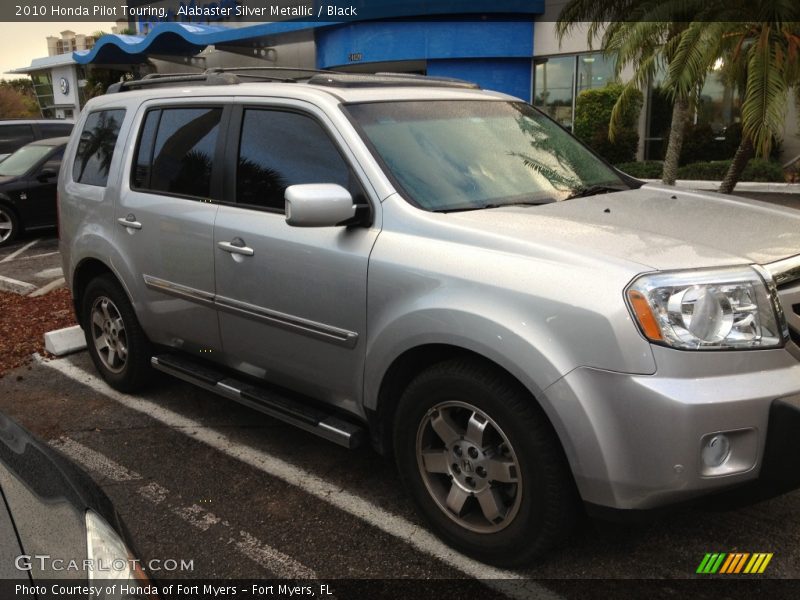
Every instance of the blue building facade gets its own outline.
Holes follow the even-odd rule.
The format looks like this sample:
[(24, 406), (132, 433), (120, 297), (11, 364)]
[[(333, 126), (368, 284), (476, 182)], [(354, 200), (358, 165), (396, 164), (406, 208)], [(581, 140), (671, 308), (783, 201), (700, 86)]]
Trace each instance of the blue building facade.
[[(338, 21), (317, 20), (313, 21), (248, 22), (234, 18), (197, 18), (182, 16), (187, 8), (221, 6), (223, 2), (205, 4), (192, 2), (130, 2), (131, 6), (150, 8), (164, 16), (143, 16), (132, 18), (131, 25), (140, 35), (110, 35), (102, 37), (92, 50), (74, 55), (78, 64), (134, 64), (153, 57), (182, 59), (197, 55), (209, 47), (232, 54), (222, 66), (236, 66), (249, 47), (258, 58), (258, 49), (269, 47), (271, 54), (261, 53), (265, 57), (281, 56), (284, 45), (302, 40), (312, 46), (310, 64), (295, 64), (291, 66), (360, 71), (399, 71), (468, 79), (482, 86), (531, 100), (534, 45), (534, 22), (544, 11), (545, 0), (356, 0), (357, 16)], [(247, 6), (247, 0), (224, 0), (225, 7)]]

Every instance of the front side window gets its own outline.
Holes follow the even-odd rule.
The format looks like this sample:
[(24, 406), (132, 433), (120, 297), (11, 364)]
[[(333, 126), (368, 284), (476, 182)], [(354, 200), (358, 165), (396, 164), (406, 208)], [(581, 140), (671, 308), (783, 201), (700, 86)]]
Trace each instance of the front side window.
[(79, 140), (78, 147), (73, 166), (73, 181), (83, 184), (104, 187), (107, 183), (108, 175), (121, 125), (126, 111), (122, 109), (96, 111), (88, 116)]
[(349, 168), (324, 130), (314, 119), (300, 114), (275, 110), (249, 109), (244, 112), (237, 168), (236, 199), (238, 203), (284, 212), (284, 192), (288, 186), (296, 184), (319, 183), (335, 183), (349, 189), (353, 193), (354, 182)]
[(347, 107), (390, 173), (401, 186), (409, 199), (422, 208), (431, 211), (466, 210), (514, 204), (536, 204), (565, 200), (578, 195), (584, 195), (597, 186), (624, 190), (628, 187), (615, 172), (555, 123), (524, 102), (486, 101), (417, 101), (352, 104)]
[(212, 167), (222, 113), (222, 108), (167, 108), (148, 111), (139, 138), (131, 183), (134, 188), (143, 190), (196, 198), (208, 198), (210, 194)]

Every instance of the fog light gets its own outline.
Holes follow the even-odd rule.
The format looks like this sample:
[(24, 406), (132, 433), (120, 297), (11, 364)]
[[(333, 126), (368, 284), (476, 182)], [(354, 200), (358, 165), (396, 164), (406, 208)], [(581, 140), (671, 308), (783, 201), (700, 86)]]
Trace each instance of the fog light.
[(702, 450), (702, 459), (705, 465), (712, 468), (718, 467), (725, 463), (730, 455), (730, 442), (727, 436), (720, 434), (710, 437)]

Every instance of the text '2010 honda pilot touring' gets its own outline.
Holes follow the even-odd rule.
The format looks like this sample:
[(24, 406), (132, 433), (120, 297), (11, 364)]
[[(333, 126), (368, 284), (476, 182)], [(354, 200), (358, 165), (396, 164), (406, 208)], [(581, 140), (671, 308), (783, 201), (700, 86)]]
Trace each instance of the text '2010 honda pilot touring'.
[(564, 538), (582, 507), (631, 511), (661, 507), (750, 483), (787, 490), (797, 485), (800, 440), (800, 213), (759, 202), (638, 182), (611, 168), (544, 115), (517, 99), (451, 80), (394, 75), (372, 76), (320, 73), (248, 72), (246, 80), (229, 71), (129, 82), (87, 104), (68, 147), (59, 182), (61, 247), (66, 275), (95, 366), (111, 386), (129, 392), (147, 381), (153, 367), (352, 448), (364, 438), (395, 458), (405, 485), (435, 532), (458, 549), (489, 562), (508, 566), (531, 560)]

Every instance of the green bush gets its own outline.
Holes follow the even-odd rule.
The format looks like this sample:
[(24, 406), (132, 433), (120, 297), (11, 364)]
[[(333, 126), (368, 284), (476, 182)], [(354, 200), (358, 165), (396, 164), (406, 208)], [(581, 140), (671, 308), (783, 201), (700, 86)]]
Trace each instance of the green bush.
[(644, 179), (656, 179), (661, 178), (663, 167), (663, 163), (660, 161), (650, 160), (652, 161), (632, 162), (621, 163), (616, 165), (620, 170), (634, 177)]
[[(678, 168), (677, 179), (722, 181), (731, 164), (732, 160), (721, 160), (719, 161), (705, 161), (692, 163)], [(784, 182), (785, 178), (781, 164), (772, 161), (760, 159), (751, 159), (742, 174), (741, 181), (764, 182)], [(661, 179), (663, 165), (661, 161), (644, 161), (642, 162), (631, 162), (616, 164), (617, 168), (634, 177), (642, 179)]]
[(621, 130), (617, 135), (615, 141), (611, 142), (608, 137), (608, 128), (613, 108), (623, 89), (622, 84), (612, 83), (602, 88), (598, 88), (585, 90), (578, 95), (574, 123), (574, 134), (612, 164), (634, 161), (639, 140), (637, 129), (638, 119), (642, 104), (642, 95), (638, 91), (635, 99), (623, 115)]
[[(730, 166), (732, 160), (724, 160), (720, 161), (713, 161), (697, 162), (678, 168), (678, 179), (701, 180), (722, 180)], [(781, 182), (785, 181), (781, 164), (761, 159), (753, 159), (746, 165), (740, 181), (769, 182)]]

